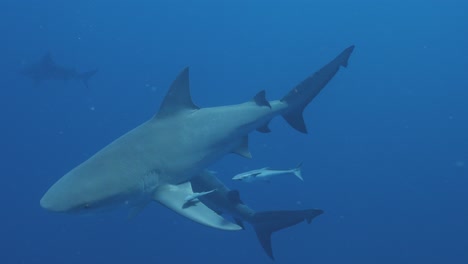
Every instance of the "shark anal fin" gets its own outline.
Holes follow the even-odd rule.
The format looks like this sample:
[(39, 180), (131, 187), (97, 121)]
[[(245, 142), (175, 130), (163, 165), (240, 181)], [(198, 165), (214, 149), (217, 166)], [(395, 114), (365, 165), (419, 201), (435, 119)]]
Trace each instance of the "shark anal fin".
[(241, 200), (239, 191), (237, 190), (232, 190), (228, 192), (227, 195), (229, 201), (234, 204), (243, 204), (242, 200)]
[(248, 141), (248, 135), (244, 136), (240, 143), (232, 152), (246, 158), (252, 158), (252, 156), (249, 150)]
[(186, 217), (198, 223), (214, 228), (232, 231), (243, 229), (241, 227), (227, 220), (202, 203), (198, 203), (187, 206), (184, 198), (193, 194), (192, 188), (190, 182), (177, 185), (169, 185), (169, 184), (160, 186), (155, 192), (153, 198), (158, 202), (181, 215)]
[(262, 126), (257, 128), (257, 132), (258, 131), (262, 133), (270, 133), (271, 131), (269, 127), (269, 122), (266, 123)]
[(158, 118), (162, 118), (176, 113), (185, 110), (193, 110), (200, 109), (193, 102), (191, 97), (189, 83), (189, 68), (187, 67), (182, 70), (182, 71), (176, 78), (173, 82), (163, 101), (159, 110), (155, 117)]
[(270, 104), (266, 98), (266, 94), (265, 90), (262, 90), (253, 97), (253, 101), (259, 106), (266, 106), (270, 108), (271, 110), (271, 106)]

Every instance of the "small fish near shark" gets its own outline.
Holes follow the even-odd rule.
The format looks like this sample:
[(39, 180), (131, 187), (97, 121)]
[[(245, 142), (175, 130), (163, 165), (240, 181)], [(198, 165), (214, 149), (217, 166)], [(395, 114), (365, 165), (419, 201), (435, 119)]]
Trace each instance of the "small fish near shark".
[(77, 80), (83, 82), (87, 89), (89, 85), (89, 79), (97, 73), (97, 69), (79, 73), (75, 69), (62, 66), (55, 63), (50, 52), (47, 52), (38, 62), (28, 66), (21, 70), (20, 69), (20, 74), (21, 74), (32, 79), (37, 86), (44, 81), (57, 80), (67, 81), (70, 80)]
[[(140, 211), (153, 201), (160, 203), (173, 211), (198, 223), (214, 228), (233, 231), (242, 229), (239, 225), (224, 218), (211, 208), (209, 203), (198, 203), (194, 206), (184, 207), (186, 197), (196, 192), (210, 191), (216, 188), (192, 189), (192, 184), (203, 171), (229, 153), (235, 153), (247, 158), (251, 157), (248, 145), (248, 136), (252, 131), (269, 132), (268, 123), (277, 116), (281, 116), (295, 129), (303, 133), (308, 133), (303, 117), (303, 111), (336, 74), (341, 67), (346, 67), (355, 46), (349, 46), (323, 67), (293, 88), (280, 100), (266, 101), (264, 90), (258, 93), (252, 100), (239, 104), (205, 108), (201, 108), (194, 104), (191, 98), (189, 84), (189, 69), (185, 68), (174, 80), (157, 113), (152, 118), (121, 136), (64, 175), (49, 188), (40, 200), (41, 207), (52, 212), (69, 213), (80, 213), (125, 205), (130, 206), (135, 213)], [(258, 226), (257, 235), (263, 239), (271, 232), (284, 227), (286, 223), (294, 224), (297, 219), (310, 221), (319, 212), (308, 211), (299, 213), (283, 214), (272, 213), (260, 214), (251, 223)], [(216, 191), (197, 198), (202, 200), (220, 192)], [(285, 219), (280, 223), (274, 220)], [(210, 200), (217, 203), (222, 200)]]
[(303, 179), (301, 171), (301, 167), (302, 163), (300, 163), (296, 168), (285, 170), (272, 169), (268, 167), (263, 168), (249, 171), (245, 172), (235, 175), (232, 179), (233, 180), (244, 182), (267, 181), (271, 180), (271, 178), (281, 175), (289, 174), (293, 174), (294, 175), (302, 181), (303, 181)]
[(185, 203), (183, 204), (183, 208), (185, 208), (196, 205), (200, 200), (200, 196), (201, 197), (216, 191), (216, 189), (214, 189), (212, 190), (200, 192), (194, 192), (191, 194), (187, 195), (184, 199)]
[(243, 221), (250, 223), (254, 229), (257, 235), (259, 241), (266, 254), (272, 259), (274, 259), (271, 241), (271, 236), (273, 232), (292, 226), (305, 221), (309, 224), (316, 217), (324, 212), (318, 209), (294, 210), (267, 211), (263, 212), (257, 212), (252, 209), (242, 202), (238, 191), (229, 189), (212, 173), (206, 171), (191, 179), (192, 191), (196, 193), (204, 193), (211, 189), (215, 189), (217, 192), (211, 192), (198, 198), (201, 202), (216, 212), (221, 215), (228, 214), (234, 219), (235, 223), (244, 229)]

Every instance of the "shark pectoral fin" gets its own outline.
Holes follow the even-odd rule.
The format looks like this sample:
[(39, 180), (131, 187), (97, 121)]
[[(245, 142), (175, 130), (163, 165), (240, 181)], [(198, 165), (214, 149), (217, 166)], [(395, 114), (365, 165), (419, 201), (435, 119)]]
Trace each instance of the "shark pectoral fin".
[(233, 231), (242, 229), (241, 227), (225, 219), (202, 203), (197, 203), (190, 206), (186, 206), (186, 202), (184, 199), (189, 195), (193, 194), (192, 188), (190, 182), (188, 182), (178, 185), (164, 185), (158, 188), (153, 197), (155, 201), (156, 201), (178, 213), (198, 223), (211, 227), (223, 230)]
[(252, 156), (249, 150), (248, 141), (248, 136), (246, 136), (241, 140), (240, 144), (231, 152), (246, 158), (252, 158)]

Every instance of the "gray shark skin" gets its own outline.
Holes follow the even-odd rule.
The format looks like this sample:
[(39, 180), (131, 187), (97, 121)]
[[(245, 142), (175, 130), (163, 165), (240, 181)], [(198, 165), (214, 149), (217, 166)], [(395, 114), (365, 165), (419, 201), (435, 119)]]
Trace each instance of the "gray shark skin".
[(248, 147), (248, 134), (254, 130), (267, 131), (268, 121), (281, 114), (288, 123), (301, 132), (306, 132), (302, 111), (306, 106), (332, 78), (342, 66), (346, 66), (355, 46), (351, 46), (343, 51), (334, 59), (290, 91), (283, 99), (269, 102), (264, 98), (264, 92), (258, 93), (253, 100), (241, 104), (199, 109), (191, 100), (189, 85), (189, 68), (184, 69), (173, 82), (157, 113), (154, 117), (118, 138), (66, 174), (50, 187), (39, 202), (41, 206), (50, 211), (66, 213), (76, 213), (99, 209), (117, 205), (128, 205), (138, 212), (152, 201), (156, 201), (182, 215), (192, 220), (207, 226), (225, 230), (240, 230), (239, 226), (229, 222), (201, 203), (196, 206), (184, 207), (184, 198), (193, 193), (189, 180), (228, 153), (236, 153), (245, 157), (251, 157)]
[(211, 173), (206, 171), (191, 179), (192, 190), (195, 192), (204, 192), (208, 190), (216, 189), (216, 191), (197, 198), (203, 203), (211, 209), (215, 211), (219, 214), (228, 214), (232, 216), (237, 224), (244, 228), (242, 221), (250, 223), (254, 228), (260, 243), (266, 254), (272, 259), (274, 259), (271, 242), (271, 234), (278, 230), (292, 226), (305, 221), (309, 223), (317, 216), (321, 215), (323, 211), (318, 209), (273, 211), (257, 212), (253, 210), (241, 201), (238, 191), (232, 190), (228, 188), (216, 177)]
[(88, 88), (89, 79), (97, 73), (97, 70), (93, 70), (81, 73), (79, 73), (74, 69), (65, 67), (58, 65), (54, 62), (50, 53), (48, 52), (43, 56), (39, 62), (31, 65), (25, 68), (20, 71), (21, 74), (30, 78), (34, 81), (36, 85), (37, 85), (44, 81), (57, 80), (67, 81), (70, 80), (75, 80), (82, 81), (84, 85)]

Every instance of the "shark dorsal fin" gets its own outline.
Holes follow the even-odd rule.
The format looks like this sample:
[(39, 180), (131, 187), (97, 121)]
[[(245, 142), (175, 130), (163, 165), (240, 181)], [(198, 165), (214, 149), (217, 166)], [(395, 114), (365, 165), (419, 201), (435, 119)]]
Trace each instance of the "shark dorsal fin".
[(193, 102), (191, 97), (189, 83), (189, 68), (186, 66), (173, 82), (170, 87), (162, 103), (158, 113), (156, 114), (155, 118), (163, 118), (170, 115), (175, 114), (181, 111), (186, 110), (193, 110), (200, 109)]

